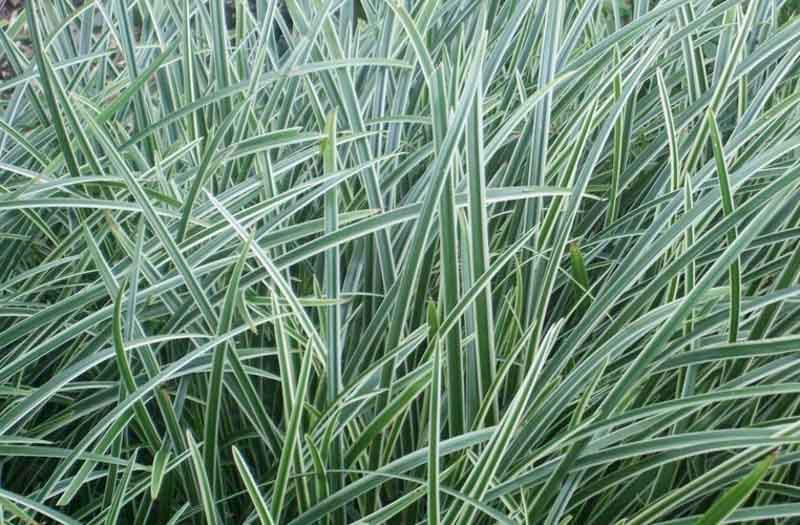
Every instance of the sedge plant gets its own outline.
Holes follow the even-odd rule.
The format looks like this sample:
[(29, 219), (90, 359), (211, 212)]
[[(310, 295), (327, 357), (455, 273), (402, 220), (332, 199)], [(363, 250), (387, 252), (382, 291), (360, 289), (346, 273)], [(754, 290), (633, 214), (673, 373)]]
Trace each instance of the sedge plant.
[(800, 25), (794, 0), (85, 0), (27, 0), (21, 12), (0, 28), (0, 57), (12, 73), (0, 81), (0, 522), (83, 524), (589, 524), (798, 523), (800, 508)]

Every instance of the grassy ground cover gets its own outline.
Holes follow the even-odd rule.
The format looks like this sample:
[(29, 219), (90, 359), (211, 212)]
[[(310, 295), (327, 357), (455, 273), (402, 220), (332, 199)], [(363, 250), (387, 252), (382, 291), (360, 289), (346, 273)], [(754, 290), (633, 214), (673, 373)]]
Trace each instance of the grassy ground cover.
[(0, 28), (4, 73), (0, 83), (0, 523), (168, 524), (525, 523), (544, 525), (798, 523), (800, 518), (800, 285), (800, 91), (798, 3), (778, 0), (418, 0), (235, 0), (26, 0)]

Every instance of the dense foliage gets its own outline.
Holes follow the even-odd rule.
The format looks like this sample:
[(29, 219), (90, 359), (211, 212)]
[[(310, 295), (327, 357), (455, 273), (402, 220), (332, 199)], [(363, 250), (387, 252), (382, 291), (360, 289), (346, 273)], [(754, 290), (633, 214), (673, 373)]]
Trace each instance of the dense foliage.
[(800, 512), (800, 153), (800, 27), (793, 2), (777, 0), (401, 0), (94, 0), (28, 0), (23, 13), (0, 30), (0, 52), (13, 73), (0, 82), (0, 522), (17, 524), (446, 523), (613, 524), (797, 523)]

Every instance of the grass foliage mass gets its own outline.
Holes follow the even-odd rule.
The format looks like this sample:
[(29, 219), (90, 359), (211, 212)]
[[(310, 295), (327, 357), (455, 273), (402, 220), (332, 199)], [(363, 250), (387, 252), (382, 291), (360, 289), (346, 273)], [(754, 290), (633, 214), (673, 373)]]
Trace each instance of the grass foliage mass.
[(544, 525), (800, 523), (800, 28), (796, 2), (781, 0), (86, 0), (26, 0), (23, 10), (0, 29), (0, 53), (9, 72), (0, 82), (0, 522), (15, 524), (540, 524)]

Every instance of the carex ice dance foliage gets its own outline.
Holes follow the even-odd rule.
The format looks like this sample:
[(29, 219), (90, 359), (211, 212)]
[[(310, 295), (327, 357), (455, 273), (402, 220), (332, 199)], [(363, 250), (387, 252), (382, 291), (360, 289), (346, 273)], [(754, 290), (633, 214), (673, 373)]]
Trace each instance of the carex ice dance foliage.
[(4, 77), (0, 82), (0, 522), (17, 524), (538, 524), (547, 525), (793, 523), (800, 517), (800, 32), (797, 1), (777, 0), (26, 0), (0, 28)]

